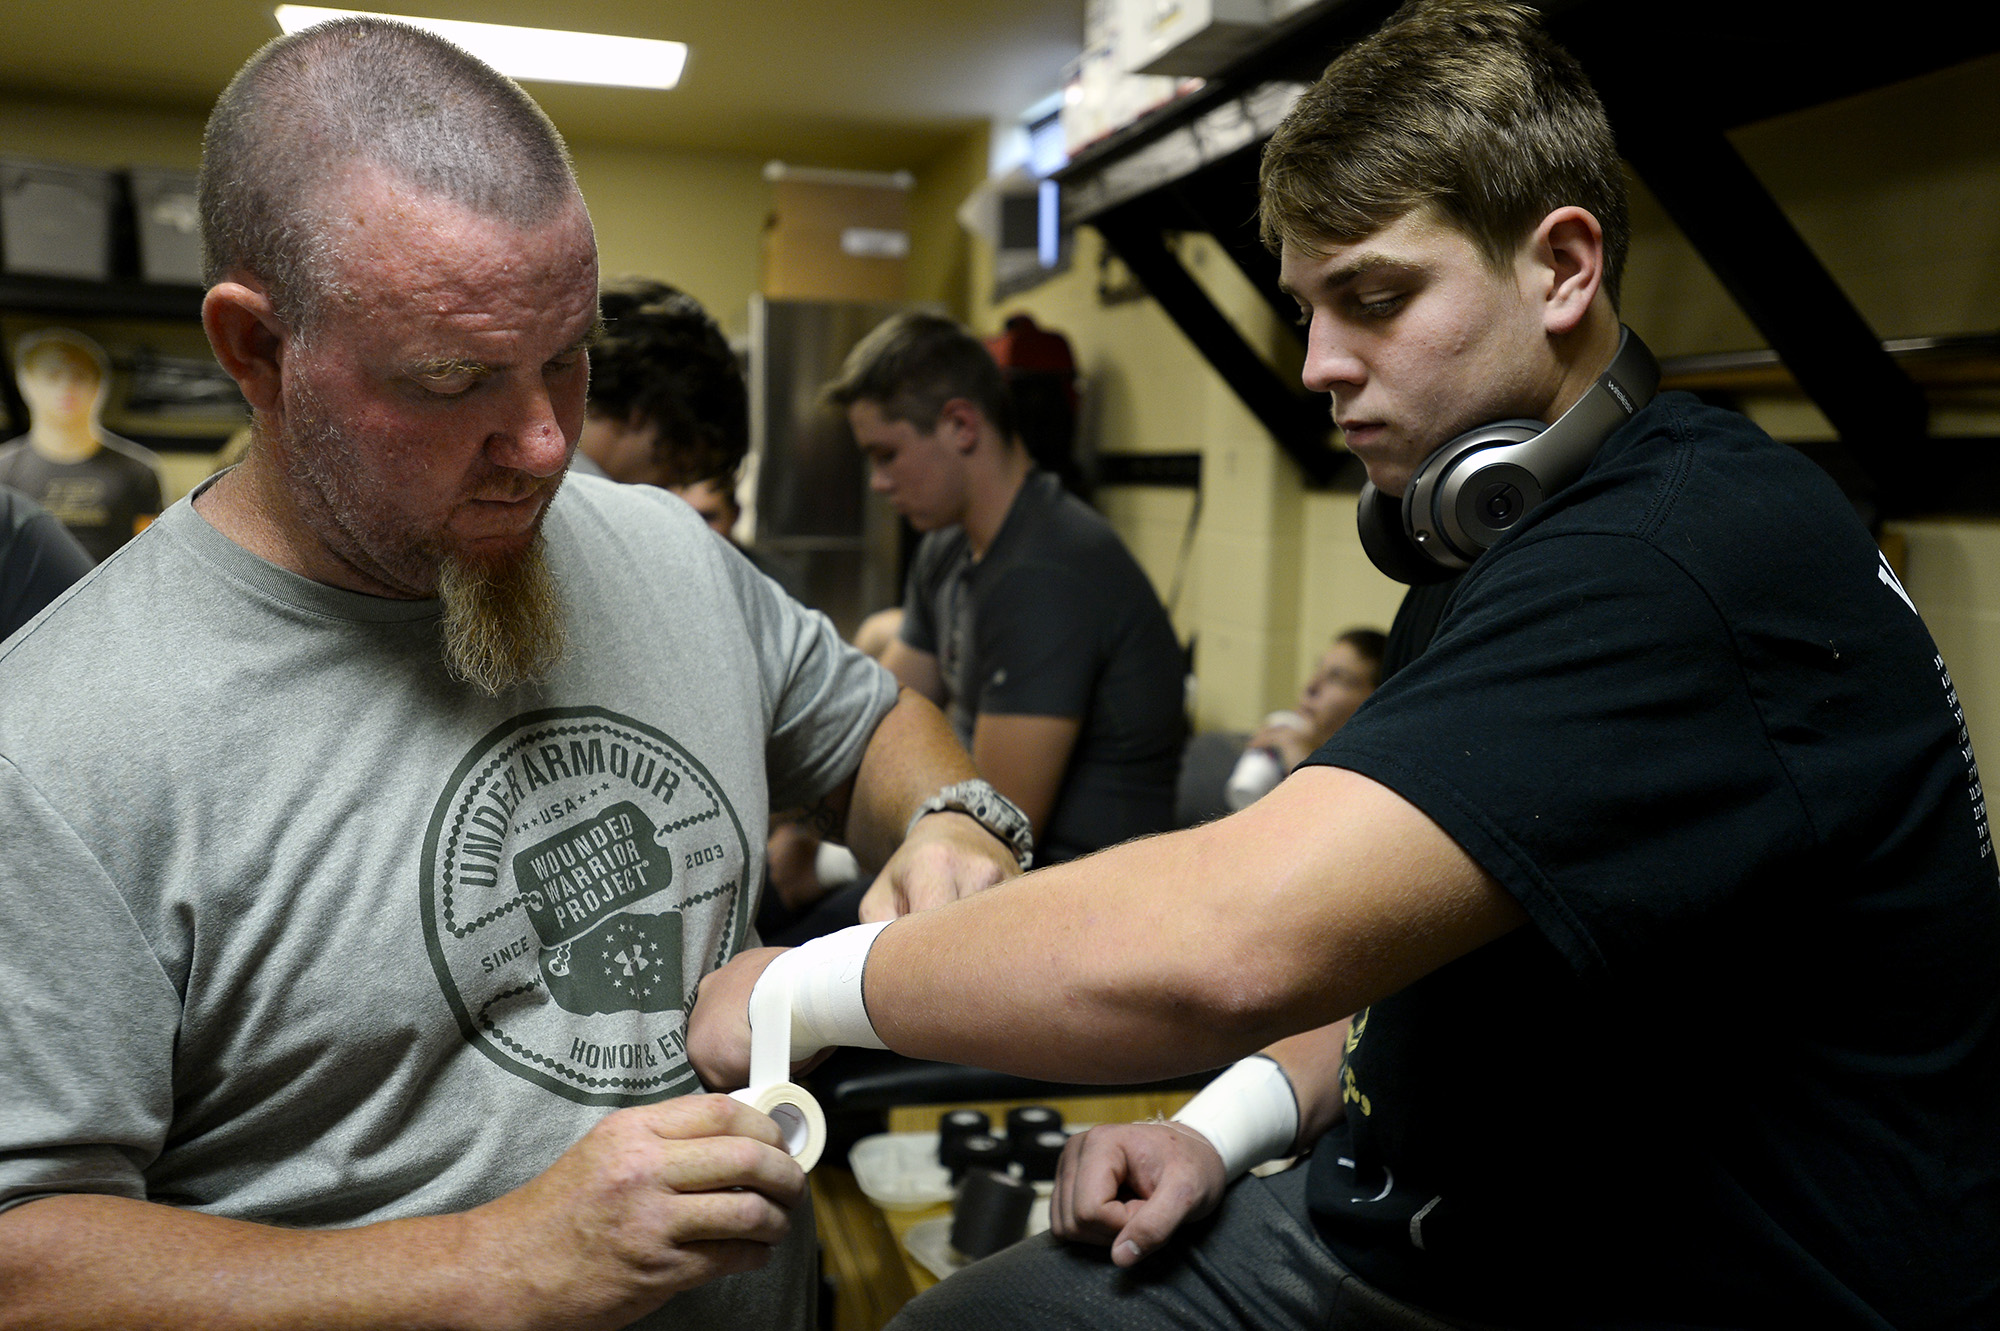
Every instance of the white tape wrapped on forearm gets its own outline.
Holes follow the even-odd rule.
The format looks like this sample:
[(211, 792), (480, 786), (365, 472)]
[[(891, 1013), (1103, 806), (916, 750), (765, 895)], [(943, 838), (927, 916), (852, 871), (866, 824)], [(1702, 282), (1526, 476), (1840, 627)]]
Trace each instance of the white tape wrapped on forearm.
[(753, 989), (748, 1008), (751, 1038), (749, 1085), (732, 1096), (769, 1115), (782, 1131), (787, 1149), (805, 1171), (814, 1167), (825, 1145), (824, 1115), (810, 1093), (789, 1080), (790, 1064), (831, 1046), (845, 1044), (886, 1049), (868, 1021), (861, 993), (861, 980), (868, 950), (886, 922), (843, 930), (782, 953), (768, 965)]
[(835, 1045), (886, 1049), (869, 1020), (862, 994), (862, 978), (869, 949), (887, 922), (850, 927), (805, 943), (778, 956), (764, 971), (753, 991), (750, 1007), (752, 1030), (752, 1081), (758, 1080), (758, 998), (769, 986), (787, 991), (789, 1042), (763, 1047), (782, 1064), (772, 1075), (784, 1076), (792, 1063)]
[(1299, 1113), (1295, 1091), (1282, 1067), (1271, 1057), (1259, 1054), (1242, 1059), (1220, 1074), (1173, 1116), (1173, 1121), (1195, 1129), (1208, 1139), (1222, 1157), (1227, 1178), (1232, 1180), (1255, 1166), (1290, 1154), (1298, 1131)]

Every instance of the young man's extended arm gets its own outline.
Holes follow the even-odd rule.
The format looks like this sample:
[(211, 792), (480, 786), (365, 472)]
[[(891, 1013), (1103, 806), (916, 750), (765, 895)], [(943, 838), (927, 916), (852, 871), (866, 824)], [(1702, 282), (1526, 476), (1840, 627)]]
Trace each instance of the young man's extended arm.
[[(875, 940), (865, 966), (865, 1008), (879, 1038), (897, 1052), (1059, 1080), (1137, 1081), (1218, 1066), (1284, 1037), (1334, 1022), (1518, 926), (1526, 917), (1516, 902), (1428, 817), (1388, 788), (1341, 768), (1309, 767), (1245, 811), (1202, 827), (1138, 841), (1042, 871), (937, 911), (895, 922)], [(695, 1014), (690, 1053), (709, 1084), (740, 1084), (748, 1065), (746, 1006), (750, 990), (774, 953), (750, 953), (706, 979)]]

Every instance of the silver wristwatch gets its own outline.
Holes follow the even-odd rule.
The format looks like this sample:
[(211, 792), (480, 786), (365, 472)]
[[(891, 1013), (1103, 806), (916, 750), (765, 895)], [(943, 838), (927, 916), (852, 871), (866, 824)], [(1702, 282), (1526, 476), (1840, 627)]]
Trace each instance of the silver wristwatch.
[(911, 818), (905, 833), (906, 838), (921, 818), (934, 812), (957, 811), (970, 816), (998, 839), (1009, 846), (1023, 871), (1031, 865), (1033, 849), (1032, 825), (1020, 808), (983, 779), (974, 778), (946, 786), (921, 804)]

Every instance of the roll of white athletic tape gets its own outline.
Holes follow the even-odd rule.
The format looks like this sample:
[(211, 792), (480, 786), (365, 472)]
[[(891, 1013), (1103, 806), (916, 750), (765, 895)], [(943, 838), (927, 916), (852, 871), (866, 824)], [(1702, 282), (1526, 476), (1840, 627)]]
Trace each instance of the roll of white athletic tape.
[(751, 1026), (750, 1085), (731, 1096), (770, 1116), (779, 1125), (787, 1151), (805, 1172), (817, 1165), (825, 1146), (826, 1130), (823, 1111), (808, 1091), (789, 1080), (792, 1015), (790, 983), (759, 983), (753, 990), (748, 1013)]
[(809, 1092), (789, 1080), (752, 1086), (733, 1093), (733, 1097), (770, 1116), (779, 1127), (784, 1138), (785, 1148), (803, 1170), (809, 1172), (818, 1162), (825, 1148), (826, 1126), (822, 1110)]

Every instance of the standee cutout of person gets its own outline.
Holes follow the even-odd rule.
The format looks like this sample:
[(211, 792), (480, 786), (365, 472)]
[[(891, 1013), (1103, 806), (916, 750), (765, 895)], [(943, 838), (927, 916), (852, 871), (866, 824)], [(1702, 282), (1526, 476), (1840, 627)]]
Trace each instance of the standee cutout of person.
[(160, 510), (162, 497), (157, 458), (148, 449), (105, 430), (100, 418), (110, 387), (109, 363), (97, 343), (69, 329), (51, 328), (24, 335), (15, 348), (16, 381), (31, 418), (26, 434), (0, 447), (0, 481), (22, 492), (55, 515), (83, 545), (93, 560), (101, 562), (150, 523)]

